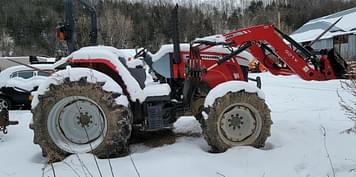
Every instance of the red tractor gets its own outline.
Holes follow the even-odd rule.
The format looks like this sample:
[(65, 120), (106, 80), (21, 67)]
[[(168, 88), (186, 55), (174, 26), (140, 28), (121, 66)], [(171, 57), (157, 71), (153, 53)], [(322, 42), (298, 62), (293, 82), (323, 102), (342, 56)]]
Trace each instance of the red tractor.
[(128, 153), (128, 147), (127, 143), (133, 130), (145, 132), (172, 128), (175, 121), (182, 115), (194, 115), (200, 123), (203, 130), (203, 136), (214, 151), (221, 152), (233, 146), (248, 145), (256, 147), (264, 146), (266, 139), (270, 136), (271, 120), (270, 111), (264, 99), (264, 95), (260, 88), (260, 79), (256, 79), (258, 87), (248, 82), (248, 61), (240, 55), (246, 49), (265, 66), (272, 74), (279, 75), (297, 74), (304, 80), (326, 80), (344, 77), (345, 71), (339, 62), (340, 58), (331, 50), (324, 50), (317, 52), (304, 48), (270, 24), (236, 30), (225, 34), (195, 40), (189, 44), (179, 44), (176, 39), (173, 45), (165, 45), (154, 55), (144, 49), (138, 52), (134, 58), (143, 60), (145, 64), (134, 67), (129, 67), (129, 62), (121, 51), (112, 47), (97, 46), (83, 48), (73, 53), (56, 64), (58, 71), (39, 87), (32, 103), (33, 123), (30, 125), (34, 132), (34, 143), (39, 144), (44, 154), (52, 161), (60, 160), (72, 153), (81, 153), (90, 152), (99, 157), (105, 158), (122, 155)]

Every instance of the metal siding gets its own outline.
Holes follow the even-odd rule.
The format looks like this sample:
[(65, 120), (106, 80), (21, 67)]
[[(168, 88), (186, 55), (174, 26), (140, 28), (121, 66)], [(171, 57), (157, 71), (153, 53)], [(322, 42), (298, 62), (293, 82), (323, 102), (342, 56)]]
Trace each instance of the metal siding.
[(349, 54), (349, 49), (348, 51), (349, 47), (349, 44), (347, 43), (343, 43), (345, 44), (341, 44), (340, 47), (340, 54), (343, 58), (348, 59), (350, 57)]
[(323, 39), (318, 41), (314, 43), (312, 47), (315, 49), (329, 49), (333, 48), (333, 39), (331, 38), (329, 39)]
[(353, 34), (349, 36), (349, 58), (356, 59), (356, 34)]
[(334, 47), (335, 47), (336, 51), (339, 51), (340, 49), (340, 55), (346, 59), (351, 59), (349, 58), (356, 59), (356, 34), (351, 34), (353, 35), (349, 35), (349, 37), (348, 44), (341, 44), (341, 46), (337, 45), (334, 46), (333, 43), (333, 38), (327, 39), (323, 39), (316, 42), (313, 46), (313, 48), (317, 50), (322, 49), (330, 49)]

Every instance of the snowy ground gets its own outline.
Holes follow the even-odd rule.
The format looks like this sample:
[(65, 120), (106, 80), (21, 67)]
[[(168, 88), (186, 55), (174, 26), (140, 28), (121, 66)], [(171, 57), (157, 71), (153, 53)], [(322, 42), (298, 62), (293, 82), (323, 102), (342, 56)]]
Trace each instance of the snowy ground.
[[(202, 137), (184, 137), (177, 138), (174, 144), (151, 148), (142, 144), (131, 145), (131, 156), (114, 159), (110, 159), (115, 177), (138, 177), (131, 159), (132, 157), (141, 177), (165, 177), (169, 176), (176, 177), (222, 177), (322, 177), (333, 176), (332, 168), (330, 164), (326, 149), (330, 155), (332, 165), (337, 177), (349, 177), (356, 176), (356, 134), (340, 133), (346, 129), (352, 127), (353, 123), (346, 119), (343, 112), (338, 104), (337, 89), (342, 93), (339, 81), (315, 82), (305, 82), (295, 76), (287, 77), (277, 77), (262, 73), (263, 89), (266, 95), (267, 102), (271, 109), (274, 123), (272, 127), (272, 136), (268, 139), (266, 147), (262, 149), (257, 149), (250, 147), (239, 147), (233, 148), (224, 153), (214, 154), (208, 152), (209, 147)], [(53, 176), (51, 165), (46, 165), (46, 161), (41, 155), (40, 148), (32, 143), (33, 134), (28, 127), (32, 113), (25, 111), (17, 111), (11, 113), (12, 118), (20, 121), (20, 125), (10, 127), (7, 135), (0, 134), (0, 177), (30, 177)], [(92, 155), (88, 154), (81, 155), (73, 155), (58, 163), (53, 164), (57, 177), (100, 177)], [(175, 124), (176, 132), (191, 133), (196, 133), (201, 131), (198, 123), (189, 116), (181, 119)], [(108, 160), (98, 160), (99, 166), (104, 177), (112, 177)], [(326, 136), (324, 140), (323, 127), (325, 127)]]

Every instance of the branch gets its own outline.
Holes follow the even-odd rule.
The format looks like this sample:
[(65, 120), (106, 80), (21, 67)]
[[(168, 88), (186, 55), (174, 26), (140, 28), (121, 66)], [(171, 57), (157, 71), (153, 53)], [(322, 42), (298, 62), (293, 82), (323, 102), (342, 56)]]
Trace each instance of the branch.
[(226, 176), (218, 172), (215, 173), (222, 177), (226, 177)]
[(333, 176), (334, 177), (336, 177), (335, 172), (334, 166), (333, 165), (332, 160), (329, 153), (327, 146), (326, 140), (326, 136), (327, 136), (325, 127), (321, 125), (321, 128), (320, 128), (322, 132), (323, 140), (324, 144), (324, 148), (327, 154), (327, 157), (332, 170)]
[(132, 164), (135, 170), (138, 177), (141, 177), (139, 172), (132, 157), (131, 154), (129, 156)]
[(50, 163), (53, 174), (54, 177), (56, 177), (55, 169), (54, 168), (53, 163)]
[(74, 167), (73, 167), (65, 161), (63, 161), (63, 164), (67, 165), (76, 175), (78, 177), (80, 177), (80, 174), (76, 171)]

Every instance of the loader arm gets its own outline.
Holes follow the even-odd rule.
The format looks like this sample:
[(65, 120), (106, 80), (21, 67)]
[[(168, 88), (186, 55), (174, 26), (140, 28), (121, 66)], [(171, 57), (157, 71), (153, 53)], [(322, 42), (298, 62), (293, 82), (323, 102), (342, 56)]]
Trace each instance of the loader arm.
[[(246, 44), (249, 43), (248, 49), (253, 56), (258, 60), (274, 75), (285, 75), (296, 74), (305, 80), (322, 80), (335, 79), (335, 76), (326, 54), (321, 55), (317, 55), (312, 51), (308, 50), (289, 37), (288, 35), (284, 34), (272, 25), (261, 25), (237, 30), (224, 34), (227, 43), (230, 42), (229, 46), (234, 47), (246, 48)], [(290, 43), (290, 47), (286, 42)]]

